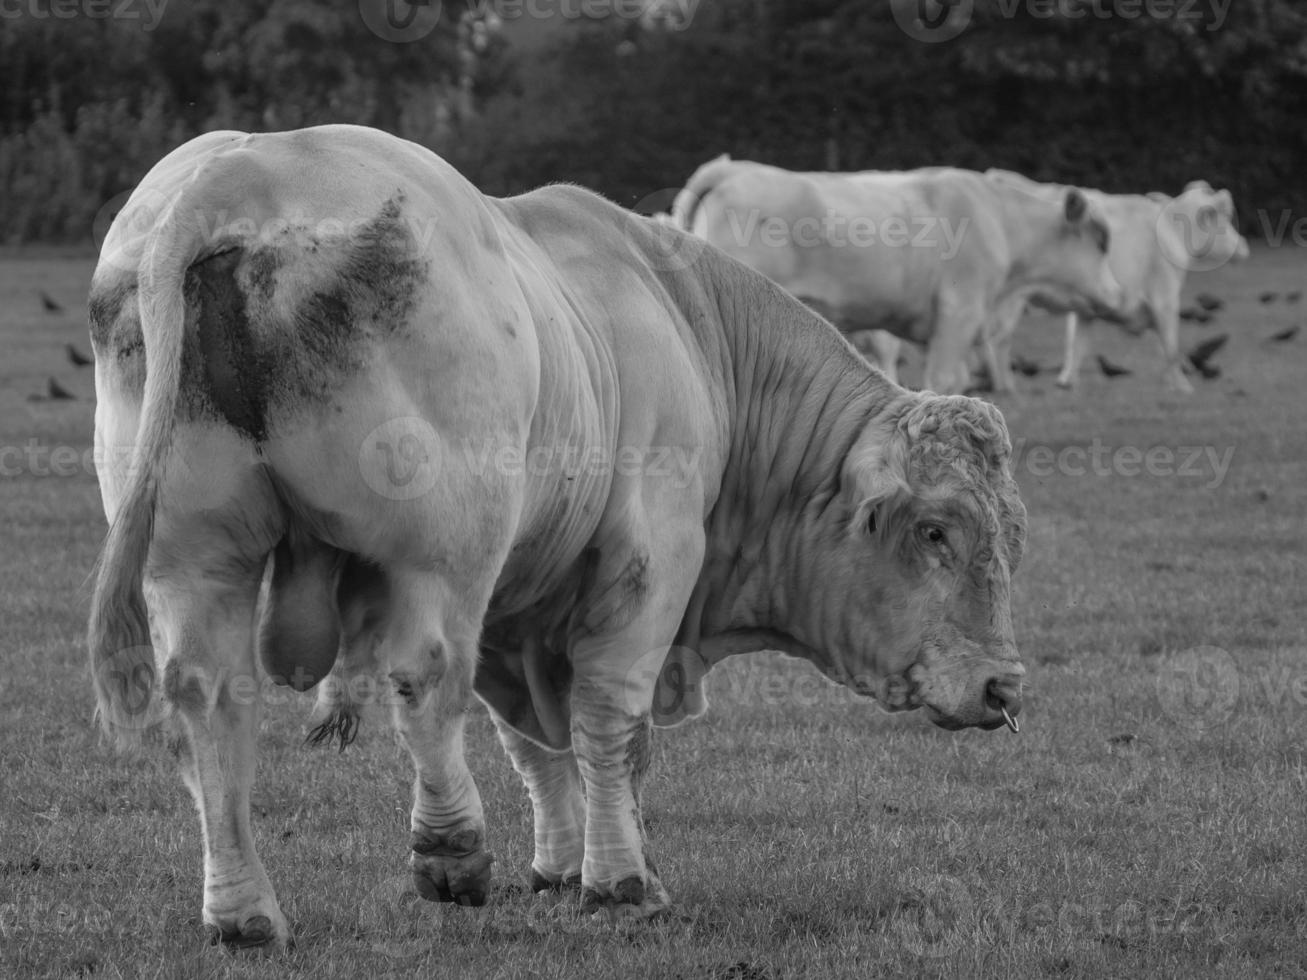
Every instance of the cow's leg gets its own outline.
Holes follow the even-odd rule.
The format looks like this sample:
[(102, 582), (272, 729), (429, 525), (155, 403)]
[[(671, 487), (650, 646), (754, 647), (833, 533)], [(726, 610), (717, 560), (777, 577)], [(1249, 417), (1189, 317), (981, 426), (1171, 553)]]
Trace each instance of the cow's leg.
[(927, 352), (922, 388), (942, 394), (953, 394), (962, 392), (967, 388), (969, 377), (966, 361), (967, 354), (986, 321), (985, 310), (944, 295), (939, 301), (939, 309)]
[(645, 831), (641, 811), (641, 785), (651, 756), (652, 708), (657, 672), (649, 669), (649, 656), (669, 648), (680, 622), (703, 554), (702, 528), (686, 525), (682, 517), (651, 509), (649, 525), (661, 529), (657, 535), (646, 532), (607, 545), (596, 576), (596, 586), (585, 606), (580, 628), (587, 633), (573, 642), (572, 742), (585, 788), (585, 852), (582, 866), (583, 906), (649, 917), (667, 908), (670, 900), (647, 853)]
[(266, 558), (281, 531), (282, 517), (270, 488), (257, 476), (240, 476), (247, 447), (234, 448), (219, 433), (192, 445), (191, 433), (179, 433), (175, 461), (161, 490), (149, 570), (144, 585), (162, 688), (180, 735), (181, 774), (199, 809), (204, 845), (204, 887), (203, 920), (211, 938), (237, 946), (289, 942), (290, 932), (255, 846), (251, 831), (249, 797), (256, 766), (256, 738), (259, 690), (254, 637), (255, 611)]
[(1025, 305), (1024, 299), (1017, 298), (1000, 304), (993, 318), (984, 331), (982, 342), (983, 351), (993, 384), (994, 393), (1012, 394), (1016, 392), (1015, 378), (1011, 366), (1013, 339)]
[(532, 864), (531, 884), (534, 891), (542, 891), (580, 884), (585, 840), (585, 808), (577, 762), (573, 750), (556, 751), (544, 748), (514, 730), (492, 710), (501, 741), (526, 787), (533, 806), (535, 852)]
[(199, 809), (204, 841), (204, 887), (203, 920), (211, 938), (235, 946), (288, 942), (291, 933), (255, 847), (250, 824), (249, 795), (256, 767), (257, 691), (252, 627), (259, 579), (240, 586), (195, 576), (153, 585), (154, 609), (167, 653), (162, 684), (183, 736), (179, 750), (181, 774)]
[(1179, 341), (1179, 309), (1174, 303), (1164, 303), (1154, 307), (1154, 321), (1157, 327), (1159, 339), (1165, 361), (1163, 380), (1165, 385), (1176, 392), (1188, 394), (1193, 392), (1193, 386), (1185, 375)]
[(379, 657), (393, 688), (395, 724), (416, 766), (411, 826), (411, 866), (416, 888), (424, 898), (479, 906), (485, 903), (489, 888), (492, 857), (486, 850), (485, 823), (480, 796), (464, 759), (463, 737), (465, 717), (470, 705), (480, 625), (489, 597), (488, 588), (477, 588), (470, 594), (426, 569), (386, 568), (387, 620)]
[(1079, 318), (1075, 312), (1066, 314), (1063, 365), (1056, 382), (1060, 388), (1073, 388), (1077, 382), (1083, 354), (1087, 352), (1089, 340), (1087, 331), (1079, 329)]

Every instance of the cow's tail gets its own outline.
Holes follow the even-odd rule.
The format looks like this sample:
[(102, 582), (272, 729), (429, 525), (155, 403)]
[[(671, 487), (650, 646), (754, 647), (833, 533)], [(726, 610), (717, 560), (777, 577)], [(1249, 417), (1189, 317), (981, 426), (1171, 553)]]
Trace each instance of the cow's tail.
[(728, 154), (723, 154), (699, 167), (692, 175), (684, 187), (677, 193), (672, 206), (672, 217), (676, 226), (686, 231), (692, 231), (693, 222), (703, 199), (722, 181), (733, 166), (733, 162)]
[(95, 585), (87, 632), (98, 717), (105, 732), (123, 746), (135, 745), (162, 717), (156, 696), (155, 663), (141, 582), (152, 538), (155, 507), (164, 460), (172, 435), (179, 396), (185, 315), (184, 280), (187, 269), (201, 251), (202, 237), (188, 216), (195, 211), (185, 205), (186, 191), (167, 208), (144, 243), (138, 268), (139, 315), (146, 362), (146, 376), (140, 420), (132, 452), (130, 470), (95, 573)]

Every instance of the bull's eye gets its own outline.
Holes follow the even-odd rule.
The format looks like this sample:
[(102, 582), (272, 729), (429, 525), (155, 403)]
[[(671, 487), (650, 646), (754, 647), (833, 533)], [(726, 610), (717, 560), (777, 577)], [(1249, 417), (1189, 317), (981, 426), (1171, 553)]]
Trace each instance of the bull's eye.
[(938, 547), (947, 544), (947, 535), (944, 529), (940, 525), (931, 523), (925, 523), (919, 526), (919, 533), (923, 539), (930, 544)]

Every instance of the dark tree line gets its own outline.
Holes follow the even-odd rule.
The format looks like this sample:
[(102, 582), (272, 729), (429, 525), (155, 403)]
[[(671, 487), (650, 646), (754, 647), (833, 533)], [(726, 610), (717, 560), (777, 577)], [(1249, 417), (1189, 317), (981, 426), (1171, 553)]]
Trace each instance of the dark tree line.
[(516, 44), (494, 17), (495, 0), (470, 8), (465, 0), (445, 0), (434, 30), (411, 45), (384, 41), (366, 27), (358, 5), (279, 0), (271, 3), (171, 0), (154, 30), (115, 20), (19, 17), (0, 24), (0, 210), (4, 240), (87, 240), (98, 207), (136, 182), (153, 161), (182, 140), (212, 128), (275, 129), (333, 121), (376, 125), (433, 147), (491, 193), (513, 193), (548, 181), (575, 180), (629, 205), (665, 205), (654, 192), (681, 184), (700, 162), (723, 151), (801, 169), (889, 169), (946, 163), (970, 167), (1004, 166), (1038, 177), (1118, 190), (1177, 190), (1195, 176), (1234, 190), (1248, 233), (1264, 231), (1256, 212), (1296, 211), (1306, 191), (1307, 144), (1300, 123), (1307, 111), (1307, 13), (1291, 0), (1236, 0), (1224, 11), (1211, 0), (1174, 0), (1171, 16), (1128, 16), (1143, 4), (1101, 0), (1084, 15), (1090, 0), (977, 0), (967, 29), (950, 42), (922, 43), (903, 32), (887, 0), (702, 0), (687, 26), (672, 15), (569, 20), (544, 47)]

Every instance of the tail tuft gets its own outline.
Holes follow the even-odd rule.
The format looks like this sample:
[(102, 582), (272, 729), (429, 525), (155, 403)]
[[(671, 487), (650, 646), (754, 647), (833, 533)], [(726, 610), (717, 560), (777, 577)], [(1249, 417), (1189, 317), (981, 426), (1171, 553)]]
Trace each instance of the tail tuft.
[(350, 704), (342, 704), (331, 710), (328, 716), (311, 730), (305, 740), (307, 744), (315, 746), (325, 744), (329, 746), (334, 742), (338, 742), (338, 751), (342, 752), (357, 739), (359, 727), (359, 715)]

